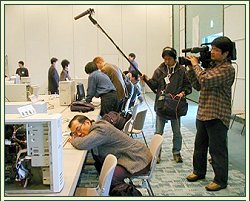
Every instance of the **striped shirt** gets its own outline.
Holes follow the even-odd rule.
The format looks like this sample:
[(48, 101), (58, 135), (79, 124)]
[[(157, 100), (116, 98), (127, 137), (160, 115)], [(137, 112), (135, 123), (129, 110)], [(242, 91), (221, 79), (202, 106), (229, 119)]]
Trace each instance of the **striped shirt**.
[(188, 76), (192, 85), (196, 90), (200, 91), (199, 103), (197, 115), (197, 120), (205, 121), (215, 119), (220, 119), (225, 126), (229, 128), (231, 112), (231, 88), (233, 84), (235, 77), (235, 70), (230, 62), (224, 61), (214, 67), (207, 68), (203, 69), (198, 65), (193, 66), (193, 70), (188, 70)]

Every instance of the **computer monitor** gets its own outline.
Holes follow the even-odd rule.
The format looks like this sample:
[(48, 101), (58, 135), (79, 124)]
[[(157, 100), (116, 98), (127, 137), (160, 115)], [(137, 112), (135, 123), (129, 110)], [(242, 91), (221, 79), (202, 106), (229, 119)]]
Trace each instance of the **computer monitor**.
[(24, 102), (28, 100), (28, 96), (27, 91), (28, 85), (24, 84), (6, 84), (5, 87), (5, 98), (7, 102)]
[(20, 78), (21, 80), (20, 79), (21, 84), (30, 84), (31, 82), (31, 77), (22, 77)]
[(16, 84), (20, 84), (20, 77), (17, 73), (16, 75), (14, 75), (10, 77), (10, 81), (13, 81), (15, 85)]
[(77, 91), (76, 97), (76, 101), (80, 101), (84, 99), (85, 99), (85, 95), (84, 86), (82, 83), (80, 83), (76, 85)]

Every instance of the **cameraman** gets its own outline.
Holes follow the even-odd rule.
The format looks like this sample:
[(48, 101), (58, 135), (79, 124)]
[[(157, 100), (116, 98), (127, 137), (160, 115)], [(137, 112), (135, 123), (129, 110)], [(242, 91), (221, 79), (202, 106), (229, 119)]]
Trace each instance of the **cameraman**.
[[(170, 47), (165, 47), (162, 52), (162, 57), (164, 60), (156, 70), (155, 70), (152, 78), (148, 79), (146, 75), (143, 75), (142, 78), (144, 80), (148, 80), (148, 84), (152, 89), (156, 89), (157, 91), (154, 108), (157, 113), (158, 101), (162, 94), (166, 94), (170, 93), (175, 96), (184, 97), (192, 92), (192, 88), (190, 83), (186, 75), (186, 71), (185, 67), (181, 66), (176, 60), (177, 56), (176, 50)], [(156, 127), (155, 134), (163, 134), (165, 124), (169, 120), (171, 121), (171, 125), (173, 133), (173, 149), (172, 147), (173, 158), (178, 164), (183, 162), (180, 151), (182, 146), (182, 137), (180, 129), (180, 116), (174, 119), (171, 117), (163, 116), (156, 113)], [(159, 154), (158, 163), (160, 162), (160, 156)], [(172, 115), (175, 117), (175, 114)]]
[(188, 69), (187, 74), (194, 88), (200, 92), (199, 103), (196, 122), (197, 131), (195, 141), (193, 159), (193, 171), (187, 178), (188, 181), (193, 182), (205, 178), (207, 166), (207, 158), (208, 146), (212, 161), (212, 165), (215, 176), (212, 182), (205, 187), (207, 191), (217, 191), (227, 187), (228, 175), (228, 157), (227, 138), (227, 134), (230, 122), (231, 110), (231, 88), (233, 84), (235, 76), (235, 70), (232, 65), (231, 61), (233, 50), (233, 42), (228, 38), (224, 36), (214, 39), (212, 43), (211, 58), (212, 62), (208, 68), (202, 69), (198, 63), (198, 59), (193, 56), (187, 56), (187, 59), (191, 61), (192, 65), (187, 67)]

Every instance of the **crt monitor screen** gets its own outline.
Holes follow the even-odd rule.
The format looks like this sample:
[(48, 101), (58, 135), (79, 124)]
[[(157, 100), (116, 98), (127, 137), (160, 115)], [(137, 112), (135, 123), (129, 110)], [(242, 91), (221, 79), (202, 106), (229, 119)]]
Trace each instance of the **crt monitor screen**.
[(76, 100), (79, 101), (83, 100), (84, 98), (85, 100), (85, 94), (84, 87), (82, 83), (78, 83), (80, 84), (77, 84), (76, 88), (77, 88)]

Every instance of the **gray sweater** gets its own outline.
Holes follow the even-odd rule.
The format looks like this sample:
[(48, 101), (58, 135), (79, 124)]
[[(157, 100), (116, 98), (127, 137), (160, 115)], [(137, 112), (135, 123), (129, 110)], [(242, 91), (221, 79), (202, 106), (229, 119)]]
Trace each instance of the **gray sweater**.
[(72, 144), (75, 148), (85, 150), (90, 150), (97, 147), (98, 156), (103, 159), (109, 154), (115, 155), (118, 161), (118, 164), (122, 166), (127, 169), (127, 171), (133, 174), (145, 168), (152, 160), (152, 156), (150, 151), (144, 144), (137, 140), (130, 137), (121, 131), (116, 128), (108, 122), (103, 120), (101, 120), (92, 124), (91, 129), (90, 127), (90, 132), (87, 136), (74, 138)]

